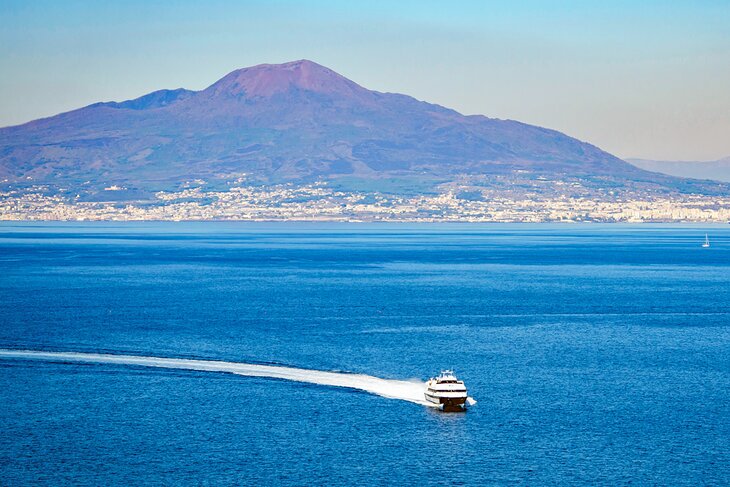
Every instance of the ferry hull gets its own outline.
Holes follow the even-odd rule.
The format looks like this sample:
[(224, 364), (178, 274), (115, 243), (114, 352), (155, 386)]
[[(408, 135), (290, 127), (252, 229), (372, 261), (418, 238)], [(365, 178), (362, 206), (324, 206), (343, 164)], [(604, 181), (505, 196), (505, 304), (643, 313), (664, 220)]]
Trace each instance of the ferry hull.
[(436, 397), (426, 394), (426, 398), (428, 401), (438, 405), (440, 410), (446, 412), (462, 412), (466, 411), (466, 397), (456, 398), (450, 398)]

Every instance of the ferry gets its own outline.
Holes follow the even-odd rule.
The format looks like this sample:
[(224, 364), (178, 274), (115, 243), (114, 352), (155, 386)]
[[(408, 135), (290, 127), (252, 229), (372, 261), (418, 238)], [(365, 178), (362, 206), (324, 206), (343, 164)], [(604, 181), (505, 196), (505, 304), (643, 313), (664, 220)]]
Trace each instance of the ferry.
[(467, 390), (463, 382), (457, 379), (452, 370), (443, 370), (438, 376), (430, 379), (427, 383), (425, 394), (425, 398), (427, 401), (437, 405), (442, 410), (446, 412), (460, 412), (466, 410), (468, 397)]

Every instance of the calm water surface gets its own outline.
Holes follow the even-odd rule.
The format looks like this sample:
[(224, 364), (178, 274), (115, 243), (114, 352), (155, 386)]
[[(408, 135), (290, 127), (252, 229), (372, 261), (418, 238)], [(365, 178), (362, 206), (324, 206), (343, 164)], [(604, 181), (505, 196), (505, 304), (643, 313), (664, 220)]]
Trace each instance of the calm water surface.
[[(345, 389), (223, 374), (114, 365), (0, 359), (0, 485), (183, 485), (424, 484), (428, 485), (529, 484), (727, 484), (730, 470), (730, 227), (657, 226), (269, 224), (175, 223), (117, 224), (5, 224), (0, 225), (0, 348), (126, 354), (263, 363), (322, 370), (355, 372), (396, 379), (427, 378), (445, 367), (454, 367), (480, 404), (465, 414), (445, 415), (414, 404)], [(713, 247), (700, 248), (707, 231)]]

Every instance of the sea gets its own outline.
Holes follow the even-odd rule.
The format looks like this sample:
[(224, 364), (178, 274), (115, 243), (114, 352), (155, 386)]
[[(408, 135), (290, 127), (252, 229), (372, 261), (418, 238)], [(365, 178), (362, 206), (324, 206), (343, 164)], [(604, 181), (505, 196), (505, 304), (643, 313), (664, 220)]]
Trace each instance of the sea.
[[(289, 223), (203, 222), (4, 222), (0, 231), (0, 485), (584, 485), (727, 485), (730, 481), (730, 225)], [(425, 379), (452, 368), (476, 402), (466, 413), (444, 413), (424, 404), (420, 395)], [(701, 247), (707, 233), (712, 246)]]

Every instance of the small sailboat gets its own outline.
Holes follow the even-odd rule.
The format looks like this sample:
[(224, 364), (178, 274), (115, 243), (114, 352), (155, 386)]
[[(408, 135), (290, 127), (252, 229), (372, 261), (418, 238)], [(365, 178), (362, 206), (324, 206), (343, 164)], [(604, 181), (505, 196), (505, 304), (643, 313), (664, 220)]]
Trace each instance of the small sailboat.
[(707, 234), (706, 233), (705, 240), (702, 245), (703, 248), (709, 248), (710, 246), (710, 244), (709, 239)]

